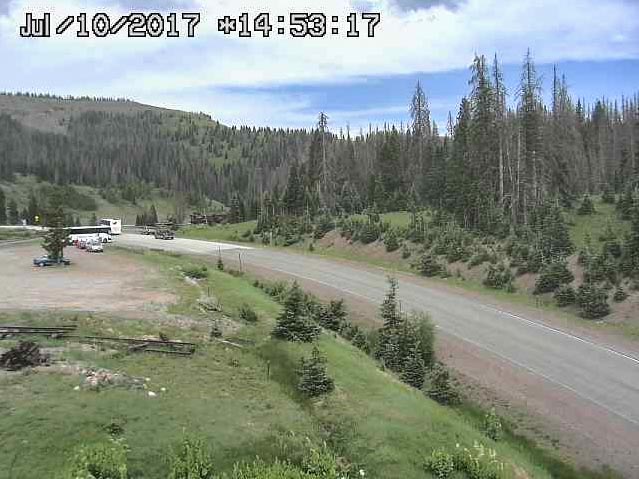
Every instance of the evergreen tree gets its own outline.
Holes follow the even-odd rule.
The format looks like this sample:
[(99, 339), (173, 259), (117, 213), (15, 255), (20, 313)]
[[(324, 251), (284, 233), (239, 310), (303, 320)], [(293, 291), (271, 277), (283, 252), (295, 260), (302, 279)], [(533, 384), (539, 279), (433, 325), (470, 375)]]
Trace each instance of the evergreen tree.
[(399, 309), (397, 294), (398, 294), (398, 286), (396, 278), (388, 277), (389, 289), (383, 302), (380, 307), (380, 315), (384, 324), (380, 331), (377, 348), (375, 356), (383, 362), (384, 366), (396, 372), (400, 371), (403, 364), (401, 337), (402, 329), (405, 324)]
[(47, 214), (47, 220), (49, 229), (45, 235), (43, 242), (43, 247), (47, 252), (50, 258), (54, 260), (60, 260), (63, 256), (64, 247), (67, 245), (68, 237), (67, 231), (64, 227), (65, 215), (62, 206), (62, 201), (59, 195), (55, 194), (50, 199), (50, 203)]
[(150, 208), (147, 220), (150, 224), (154, 225), (158, 223), (159, 221), (157, 212), (154, 204), (152, 204)]
[(417, 340), (409, 352), (404, 362), (400, 376), (401, 380), (409, 385), (418, 389), (421, 389), (424, 383), (425, 371), (425, 366), (421, 351), (419, 347), (419, 343)]
[[(33, 192), (29, 196), (27, 211), (27, 216), (23, 218), (27, 219), (28, 224), (32, 225), (36, 225), (36, 218), (39, 218), (39, 206), (36, 198)], [(60, 199), (60, 206), (62, 204)]]
[(631, 229), (623, 248), (622, 267), (623, 273), (631, 277), (639, 278), (639, 200), (633, 208), (632, 213)]
[(577, 214), (582, 216), (595, 214), (595, 208), (590, 196), (586, 194), (583, 198), (582, 202), (577, 211)]
[(305, 302), (304, 294), (296, 281), (292, 286), (286, 297), (283, 310), (278, 317), (274, 330), (272, 332), (273, 337), (289, 341), (311, 342), (319, 336), (320, 329), (309, 317)]
[(444, 405), (457, 404), (459, 401), (459, 394), (452, 383), (448, 369), (442, 363), (436, 363), (428, 373), (424, 385), (424, 392), (432, 399)]
[[(94, 226), (98, 224), (98, 221), (95, 212), (93, 212), (89, 224), (92, 226)], [(138, 215), (136, 218), (136, 226), (142, 225), (140, 224), (142, 223), (138, 223), (139, 217)]]
[(326, 359), (315, 345), (309, 358), (301, 358), (298, 372), (299, 376), (298, 390), (306, 397), (312, 398), (327, 394), (334, 390), (334, 380), (328, 376), (326, 369)]
[(4, 225), (7, 224), (7, 217), (6, 198), (4, 192), (4, 191), (0, 186), (0, 225)]
[(20, 221), (20, 216), (18, 210), (17, 204), (13, 198), (9, 200), (8, 207), (8, 223), (11, 225), (17, 225)]

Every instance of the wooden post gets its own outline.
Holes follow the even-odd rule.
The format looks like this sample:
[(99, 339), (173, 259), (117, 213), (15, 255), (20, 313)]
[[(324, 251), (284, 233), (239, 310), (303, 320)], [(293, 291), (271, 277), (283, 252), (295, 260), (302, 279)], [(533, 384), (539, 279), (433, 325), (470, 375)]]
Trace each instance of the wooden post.
[(267, 364), (266, 362), (267, 367), (266, 372), (266, 377), (268, 381), (270, 378), (270, 360), (267, 360)]
[(240, 271), (242, 274), (243, 270), (241, 255), (241, 252), (238, 252), (238, 256), (239, 262)]

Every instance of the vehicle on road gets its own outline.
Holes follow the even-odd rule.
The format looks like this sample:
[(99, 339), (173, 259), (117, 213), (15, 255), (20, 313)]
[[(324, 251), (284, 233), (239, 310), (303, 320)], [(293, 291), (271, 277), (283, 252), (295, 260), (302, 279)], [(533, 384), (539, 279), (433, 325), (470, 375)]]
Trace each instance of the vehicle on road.
[(155, 230), (147, 226), (140, 232), (140, 234), (145, 235), (151, 235), (155, 234)]
[(160, 230), (156, 230), (154, 235), (156, 239), (171, 240), (175, 238), (174, 232), (168, 229), (158, 229)]
[(80, 227), (71, 227), (67, 228), (70, 244), (83, 239), (87, 240), (97, 238), (104, 243), (110, 242), (112, 241), (111, 232), (111, 228), (108, 226), (84, 226)]
[(36, 258), (34, 258), (33, 261), (34, 266), (42, 267), (63, 264), (61, 265), (67, 266), (71, 264), (70, 260), (64, 257), (57, 260), (51, 258), (47, 255)]
[(88, 241), (86, 244), (86, 251), (89, 252), (103, 252), (104, 250), (102, 242), (98, 240), (93, 240), (95, 241)]

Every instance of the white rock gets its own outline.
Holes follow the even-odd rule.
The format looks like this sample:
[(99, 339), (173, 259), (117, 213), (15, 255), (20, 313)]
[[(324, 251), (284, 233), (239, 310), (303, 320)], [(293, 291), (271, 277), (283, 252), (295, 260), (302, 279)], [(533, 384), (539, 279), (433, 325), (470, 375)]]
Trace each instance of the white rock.
[(148, 391), (148, 396), (151, 397), (156, 397), (157, 395), (156, 393), (152, 391)]
[(166, 388), (164, 387), (162, 387), (161, 390), (161, 392), (166, 392)]
[(74, 389), (74, 391), (78, 391), (80, 390), (80, 386), (75, 386)]

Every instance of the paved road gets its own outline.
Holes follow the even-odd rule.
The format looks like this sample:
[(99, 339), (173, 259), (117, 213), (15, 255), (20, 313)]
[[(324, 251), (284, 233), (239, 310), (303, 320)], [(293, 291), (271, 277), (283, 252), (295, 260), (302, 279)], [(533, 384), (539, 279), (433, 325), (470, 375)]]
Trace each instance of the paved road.
[[(499, 310), (442, 288), (430, 288), (424, 283), (400, 280), (400, 297), (405, 310), (411, 309), (428, 311), (441, 330), (498, 356), (514, 365), (568, 390), (611, 414), (621, 421), (639, 438), (639, 358), (610, 349), (597, 343), (579, 338), (523, 317)], [(125, 234), (116, 240), (123, 245), (143, 247), (158, 247), (188, 253), (217, 255), (219, 247), (224, 256), (240, 254), (245, 264), (313, 281), (365, 300), (380, 303), (387, 289), (387, 282), (384, 272), (307, 255), (184, 239), (162, 242), (145, 236)], [(637, 458), (637, 475), (632, 477), (639, 477), (639, 458)]]

